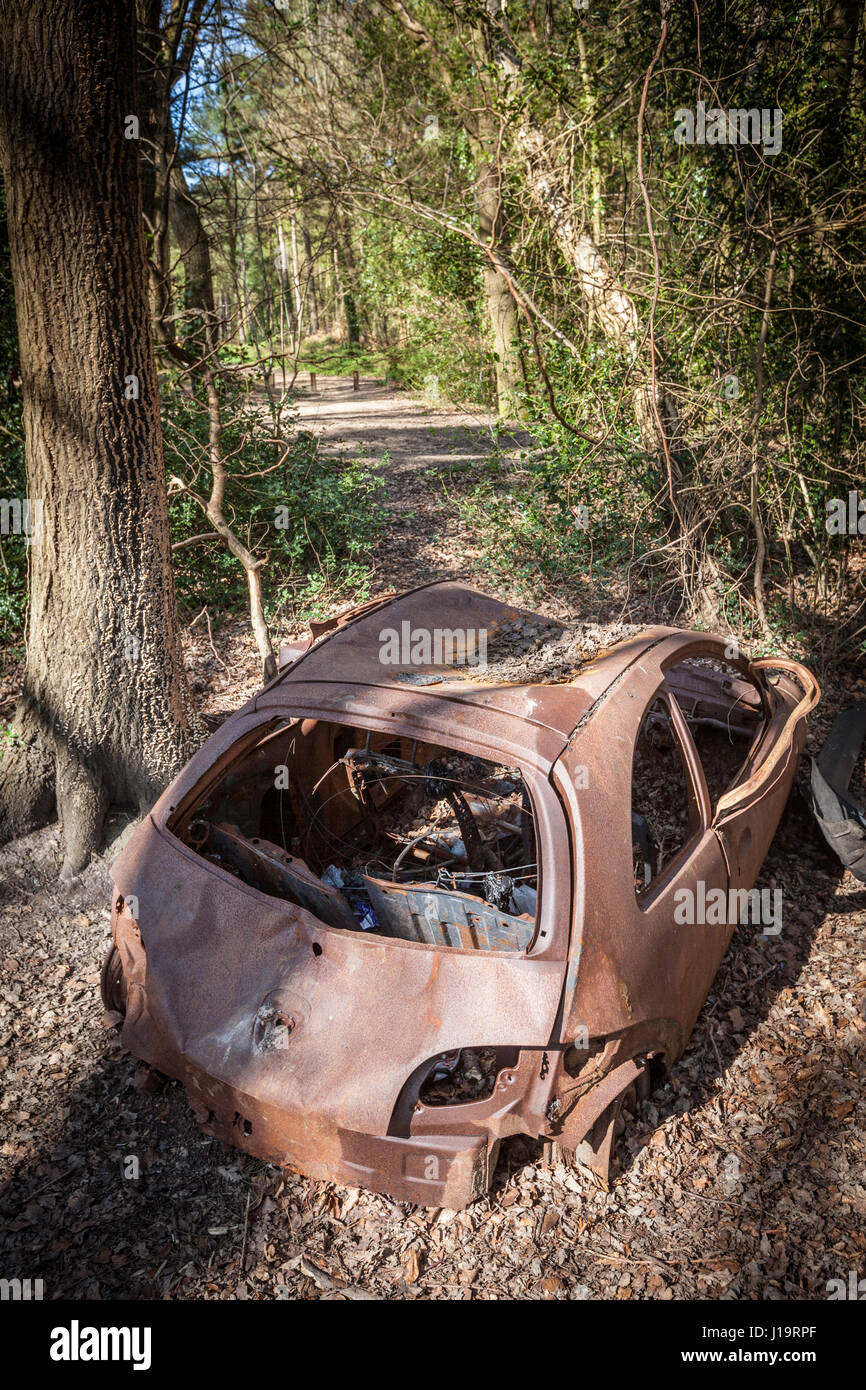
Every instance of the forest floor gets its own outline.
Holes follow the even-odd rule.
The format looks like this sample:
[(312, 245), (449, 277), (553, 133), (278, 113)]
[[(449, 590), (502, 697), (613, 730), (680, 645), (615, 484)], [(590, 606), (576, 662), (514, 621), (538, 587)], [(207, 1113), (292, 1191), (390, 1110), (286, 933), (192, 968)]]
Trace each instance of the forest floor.
[[(223, 1147), (200, 1132), (176, 1082), (156, 1092), (103, 1017), (98, 991), (99, 965), (109, 942), (110, 863), (129, 830), (119, 813), (108, 824), (113, 843), (70, 887), (58, 883), (59, 831), (54, 825), (0, 849), (0, 1275), (45, 1280), (45, 1298), (319, 1298), (824, 1299), (829, 1279), (866, 1275), (866, 1020), (866, 891), (829, 854), (798, 789), (793, 793), (758, 883), (784, 892), (784, 931), (772, 938), (738, 927), (688, 1048), (666, 1083), (629, 1119), (619, 1145), (612, 1191), (602, 1192), (579, 1170), (545, 1162), (540, 1144), (520, 1137), (504, 1142), (490, 1194), (461, 1213), (412, 1208), (384, 1197), (291, 1175)], [(453, 505), (453, 479), (483, 468), (494, 449), (519, 456), (524, 436), (496, 441), (487, 420), (435, 408), (367, 381), (356, 394), (350, 382), (320, 380), (322, 396), (301, 402), (300, 425), (322, 432), (324, 448), (386, 459), (388, 523), (374, 561), (374, 592), (458, 576), (486, 586), (479, 548)], [(216, 628), (213, 649), (199, 626), (184, 635), (186, 665), (203, 713), (218, 720), (252, 694), (258, 683), (256, 656), (243, 619)], [(809, 738), (814, 747), (839, 704), (866, 694), (866, 682), (830, 680)], [(536, 606), (553, 616), (579, 614), (581, 593), (544, 592)], [(592, 618), (621, 612), (623, 594), (592, 594)], [(633, 595), (623, 616), (631, 622), (648, 618), (647, 599)]]

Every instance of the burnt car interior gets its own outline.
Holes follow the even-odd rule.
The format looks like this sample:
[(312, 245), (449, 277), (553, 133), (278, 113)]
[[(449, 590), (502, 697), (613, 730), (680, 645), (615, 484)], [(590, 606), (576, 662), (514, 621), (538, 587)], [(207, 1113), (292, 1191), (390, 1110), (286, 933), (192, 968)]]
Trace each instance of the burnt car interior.
[(667, 672), (663, 687), (645, 714), (635, 746), (632, 782), (632, 825), (634, 882), (638, 894), (646, 890), (701, 829), (700, 814), (683, 747), (672, 713), (673, 701), (683, 716), (703, 770), (713, 814), (720, 797), (738, 783), (763, 733), (770, 710), (766, 694), (757, 683), (726, 662), (704, 657), (685, 659)]
[(295, 719), (271, 728), (212, 781), (197, 788), (176, 810), (167, 827), (192, 850), (255, 889), (301, 907), (331, 927), (442, 946), (498, 951), (524, 952), (534, 936), (539, 888), (539, 867), (531, 799), (520, 770), (422, 741), (314, 719)]

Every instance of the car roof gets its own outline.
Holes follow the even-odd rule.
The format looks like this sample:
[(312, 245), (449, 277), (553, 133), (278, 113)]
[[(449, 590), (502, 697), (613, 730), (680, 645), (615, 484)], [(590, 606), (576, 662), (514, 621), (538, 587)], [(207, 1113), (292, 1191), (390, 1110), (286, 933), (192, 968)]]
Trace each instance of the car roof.
[[(268, 686), (256, 702), (256, 707), (291, 705), (295, 696), (309, 698), (307, 687), (316, 686), (316, 701), (339, 709), (341, 689), (367, 687), (372, 704), (397, 704), (408, 715), (413, 705), (430, 707), (429, 701), (448, 701), (463, 729), (474, 724), (485, 733), (497, 722), (527, 724), (554, 731), (563, 743), (612, 683), (656, 641), (678, 630), (662, 627), (645, 628), (607, 649), (587, 650), (587, 658), (571, 673), (553, 680), (508, 681), (473, 665), (448, 666), (439, 661), (406, 660), (419, 634), (462, 631), (472, 643), (470, 633), (485, 634), (488, 656), (504, 633), (526, 633), (531, 645), (534, 629), (549, 633), (557, 624), (540, 614), (510, 605), (451, 580), (420, 587), (371, 607), (337, 627), (296, 660)], [(401, 649), (397, 660), (389, 664), (380, 659), (384, 643), (396, 640)]]

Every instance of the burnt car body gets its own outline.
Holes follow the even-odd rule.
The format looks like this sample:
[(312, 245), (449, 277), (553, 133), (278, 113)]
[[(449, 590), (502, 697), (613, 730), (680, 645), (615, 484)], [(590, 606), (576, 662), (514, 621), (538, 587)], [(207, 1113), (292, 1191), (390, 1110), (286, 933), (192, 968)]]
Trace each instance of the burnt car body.
[(483, 631), (494, 654), (505, 633), (531, 647), (549, 638), (551, 622), (453, 583), (437, 583), (359, 610), (285, 655), (287, 667), (206, 742), (156, 804), (114, 866), (113, 949), (104, 969), (104, 1002), (124, 1012), (123, 1041), (134, 1055), (182, 1082), (203, 1130), (251, 1154), (312, 1176), (388, 1192), (399, 1200), (458, 1209), (488, 1189), (500, 1140), (519, 1132), (578, 1149), (603, 1181), (620, 1104), (681, 1055), (736, 924), (678, 923), (673, 906), (678, 889), (751, 889), (782, 813), (819, 691), (810, 673), (792, 661), (727, 660), (723, 638), (659, 627), (633, 632), (610, 649), (586, 653), (554, 678), (507, 682), (491, 667), (424, 662), (423, 642), (408, 663), (383, 664), (382, 632)]

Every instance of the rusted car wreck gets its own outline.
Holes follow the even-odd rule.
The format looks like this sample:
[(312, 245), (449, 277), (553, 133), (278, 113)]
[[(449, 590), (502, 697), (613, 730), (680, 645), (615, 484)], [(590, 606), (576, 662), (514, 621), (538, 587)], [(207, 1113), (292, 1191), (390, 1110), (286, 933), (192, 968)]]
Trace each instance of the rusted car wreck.
[[(675, 903), (752, 888), (785, 804), (819, 690), (809, 671), (792, 661), (727, 658), (723, 638), (659, 627), (631, 629), (608, 650), (561, 626), (449, 582), (372, 604), (318, 630), (311, 645), (286, 651), (282, 673), (213, 735), (159, 800), (115, 865), (114, 942), (102, 974), (105, 1004), (124, 1013), (123, 1040), (133, 1054), (183, 1083), (202, 1129), (239, 1149), (312, 1176), (386, 1191), (399, 1200), (458, 1209), (487, 1190), (501, 1139), (519, 1132), (578, 1149), (603, 1181), (623, 1098), (646, 1092), (683, 1051), (737, 921), (675, 911)], [(466, 634), (483, 634), (487, 662), (478, 659)]]

